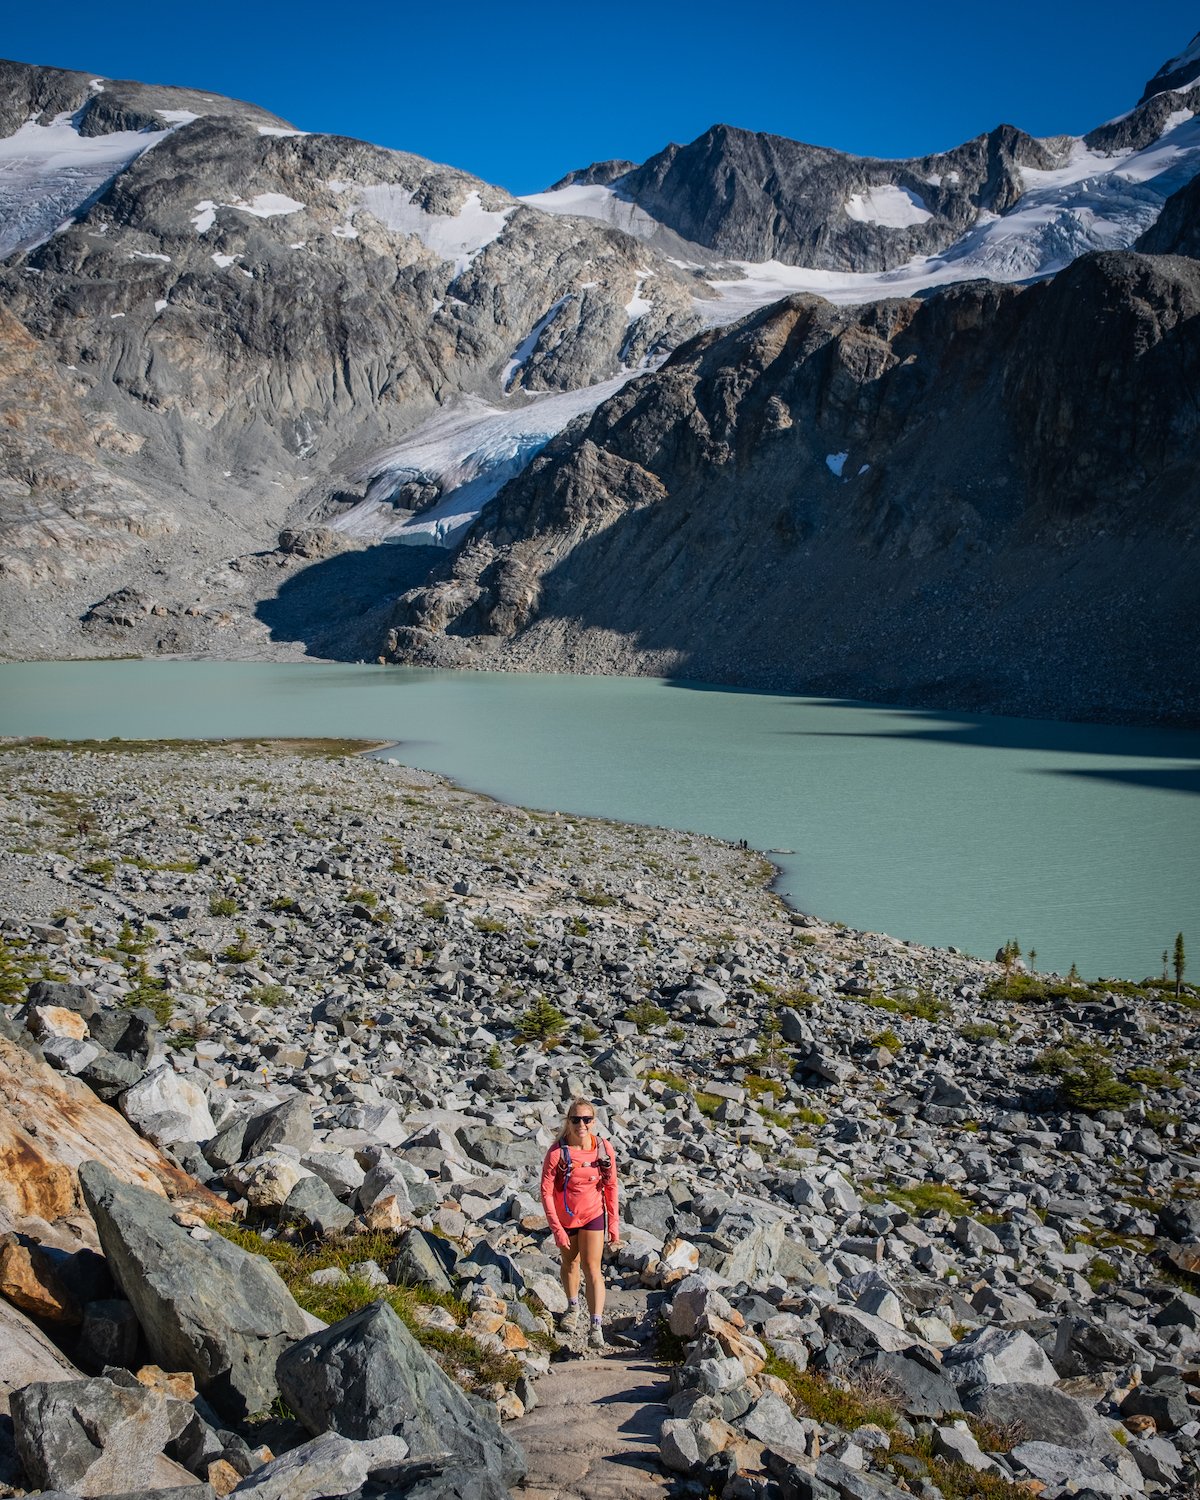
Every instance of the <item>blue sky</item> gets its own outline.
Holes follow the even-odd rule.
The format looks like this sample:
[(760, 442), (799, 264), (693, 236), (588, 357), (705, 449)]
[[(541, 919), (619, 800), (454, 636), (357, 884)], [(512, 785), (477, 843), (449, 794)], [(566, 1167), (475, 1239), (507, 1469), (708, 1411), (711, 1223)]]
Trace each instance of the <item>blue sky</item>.
[(0, 32), (0, 54), (21, 60), (195, 87), (252, 100), (306, 129), (342, 132), (453, 164), (517, 192), (537, 191), (571, 168), (613, 156), (642, 160), (671, 140), (686, 142), (719, 121), (875, 156), (905, 156), (945, 149), (1005, 121), (1037, 134), (1080, 133), (1135, 104), (1145, 80), (1200, 29), (1200, 5), (1165, 0), (1148, 5), (1012, 0), (1002, 8), (938, 1), (917, 7), (876, 0), (838, 9), (766, 0), (752, 3), (615, 3), (578, 7), (538, 0), (512, 5), (460, 3), (416, 8), (370, 0), (340, 9), (303, 0), (204, 9), (131, 0), (115, 11), (88, 0), (65, 0), (53, 6), (22, 6)]

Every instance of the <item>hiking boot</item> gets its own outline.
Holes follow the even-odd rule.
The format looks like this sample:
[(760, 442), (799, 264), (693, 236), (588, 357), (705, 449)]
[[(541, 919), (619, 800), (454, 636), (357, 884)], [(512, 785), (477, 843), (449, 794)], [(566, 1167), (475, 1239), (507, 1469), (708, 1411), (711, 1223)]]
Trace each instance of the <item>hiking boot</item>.
[(602, 1348), (606, 1347), (606, 1343), (602, 1326), (599, 1322), (592, 1322), (588, 1338), (588, 1343), (590, 1347), (597, 1348)]
[(576, 1325), (578, 1313), (578, 1304), (570, 1306), (556, 1317), (556, 1328), (563, 1333), (570, 1333), (574, 1331)]

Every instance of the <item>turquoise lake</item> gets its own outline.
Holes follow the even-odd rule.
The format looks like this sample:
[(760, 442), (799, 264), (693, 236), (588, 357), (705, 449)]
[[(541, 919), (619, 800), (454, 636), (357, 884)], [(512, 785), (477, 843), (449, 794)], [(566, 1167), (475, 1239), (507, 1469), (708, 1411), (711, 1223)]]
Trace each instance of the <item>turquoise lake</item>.
[(799, 909), (862, 928), (990, 956), (1010, 936), (1038, 952), (1038, 968), (1137, 978), (1159, 971), (1161, 953), (1182, 929), (1200, 966), (1200, 734), (932, 713), (779, 694), (754, 694), (651, 679), (426, 671), (372, 666), (148, 661), (0, 664), (0, 734), (78, 738), (345, 736), (397, 741), (396, 758), (513, 803), (708, 832), (768, 851), (781, 869), (780, 889)]

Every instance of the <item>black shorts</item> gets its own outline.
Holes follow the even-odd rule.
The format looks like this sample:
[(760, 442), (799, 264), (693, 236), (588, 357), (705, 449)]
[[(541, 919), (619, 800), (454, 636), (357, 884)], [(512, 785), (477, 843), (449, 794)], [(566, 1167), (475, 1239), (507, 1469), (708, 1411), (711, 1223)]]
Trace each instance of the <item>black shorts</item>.
[(587, 1223), (574, 1227), (568, 1230), (568, 1234), (572, 1236), (576, 1235), (581, 1229), (587, 1231), (603, 1231), (606, 1226), (606, 1218), (603, 1213), (594, 1218)]

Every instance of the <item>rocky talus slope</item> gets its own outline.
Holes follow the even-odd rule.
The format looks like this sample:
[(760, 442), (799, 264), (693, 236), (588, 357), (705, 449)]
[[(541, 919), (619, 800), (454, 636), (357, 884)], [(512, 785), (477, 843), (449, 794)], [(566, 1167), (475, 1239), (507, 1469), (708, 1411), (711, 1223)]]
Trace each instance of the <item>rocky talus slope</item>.
[(660, 371), (619, 393), (552, 443), (484, 516), (441, 580), (406, 595), (397, 609), (387, 651), (392, 660), (655, 672), (744, 685), (1056, 717), (1192, 721), (1197, 699), (1196, 492), (1200, 437), (1192, 394), (1200, 371), (1200, 267), (1192, 259), (1115, 254), (1084, 258), (1049, 283), (1023, 290), (978, 283), (928, 298), (843, 308), (800, 295), (680, 348)]
[(574, 1485), (588, 1468), (612, 1492), (614, 1455), (595, 1446), (556, 1467), (539, 1417), (525, 1464), (521, 1430), (540, 1399), (568, 1411), (581, 1385), (555, 1376), (577, 1340), (552, 1336), (548, 1317), (565, 1306), (536, 1180), (570, 1097), (592, 1095), (620, 1163), (623, 1209), (603, 1392), (627, 1417), (631, 1489), (658, 1493), (646, 1451), (687, 1491), (737, 1500), (1186, 1496), (1200, 1479), (1200, 1206), (1196, 990), (1155, 981), (1083, 983), (817, 923), (780, 905), (761, 857), (706, 838), (501, 807), (427, 775), (325, 746), (8, 746), (0, 754), (6, 796), (0, 1066), (27, 1087), (0, 1122), (0, 1141), (34, 1141), (37, 1161), (5, 1145), (0, 1256), (0, 1386), (12, 1417), (0, 1445), (8, 1494), (333, 1497), (483, 1500)]

